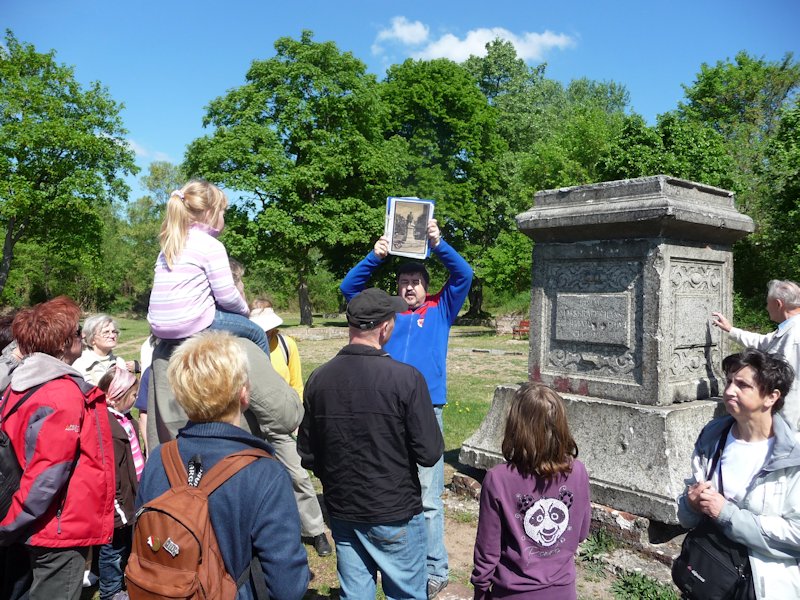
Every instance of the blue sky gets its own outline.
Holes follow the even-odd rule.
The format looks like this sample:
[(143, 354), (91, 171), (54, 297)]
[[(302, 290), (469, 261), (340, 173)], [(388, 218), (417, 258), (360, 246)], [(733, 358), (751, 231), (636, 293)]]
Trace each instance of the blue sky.
[(123, 118), (142, 170), (153, 160), (181, 161), (188, 142), (204, 134), (202, 119), (207, 102), (242, 84), (251, 60), (273, 57), (275, 40), (286, 35), (297, 39), (304, 28), (312, 30), (317, 41), (331, 40), (366, 63), (370, 71), (381, 77), (387, 66), (408, 58), (448, 57), (458, 61), (484, 51), (485, 42), (499, 36), (514, 42), (519, 55), (533, 65), (547, 61), (547, 76), (566, 82), (581, 77), (623, 83), (630, 92), (632, 109), (653, 123), (657, 115), (674, 108), (683, 95), (681, 84), (691, 84), (701, 65), (732, 57), (740, 50), (775, 61), (791, 50), (800, 60), (800, 0), (631, 1), (436, 0), (396, 2), (335, 0), (254, 1), (236, 0), (153, 1), (65, 0), (0, 0), (0, 24), (41, 51), (55, 50), (57, 61), (74, 66), (77, 78), (82, 82), (101, 81), (115, 100), (125, 103)]

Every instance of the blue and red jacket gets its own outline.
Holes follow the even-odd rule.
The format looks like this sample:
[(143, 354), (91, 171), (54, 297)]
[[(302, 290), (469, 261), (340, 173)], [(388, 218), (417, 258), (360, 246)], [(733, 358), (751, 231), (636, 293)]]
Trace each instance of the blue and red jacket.
[[(433, 406), (446, 405), (446, 359), (450, 329), (465, 301), (472, 281), (473, 271), (467, 262), (441, 238), (436, 247), (431, 249), (446, 267), (450, 275), (444, 286), (438, 293), (426, 296), (425, 300), (419, 307), (397, 314), (393, 334), (384, 348), (394, 359), (416, 367), (423, 375), (427, 383)], [(367, 257), (350, 270), (339, 287), (347, 301), (365, 289), (372, 274), (384, 261), (371, 251)]]

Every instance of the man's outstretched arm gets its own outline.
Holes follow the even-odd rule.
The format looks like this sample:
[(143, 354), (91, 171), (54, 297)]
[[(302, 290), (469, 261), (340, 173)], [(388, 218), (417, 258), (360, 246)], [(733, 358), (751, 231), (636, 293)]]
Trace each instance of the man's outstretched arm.
[(340, 288), (347, 302), (356, 295), (365, 289), (370, 278), (375, 269), (380, 266), (388, 255), (389, 246), (388, 239), (382, 236), (376, 242), (372, 251), (361, 261), (348, 272), (340, 285)]

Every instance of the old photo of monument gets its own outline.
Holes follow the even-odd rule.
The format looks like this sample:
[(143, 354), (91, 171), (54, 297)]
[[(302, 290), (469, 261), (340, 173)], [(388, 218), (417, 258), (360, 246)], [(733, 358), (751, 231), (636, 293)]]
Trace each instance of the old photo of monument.
[(387, 213), (385, 229), (385, 235), (389, 241), (389, 254), (424, 260), (428, 255), (427, 226), (428, 221), (433, 218), (434, 204), (432, 200), (404, 197), (388, 197), (387, 202)]

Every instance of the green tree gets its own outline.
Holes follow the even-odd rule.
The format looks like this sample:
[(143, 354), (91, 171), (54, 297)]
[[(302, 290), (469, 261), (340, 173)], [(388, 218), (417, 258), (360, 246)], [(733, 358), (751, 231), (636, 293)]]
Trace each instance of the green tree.
[(769, 61), (740, 51), (733, 60), (718, 61), (714, 66), (703, 64), (692, 86), (684, 86), (686, 101), (679, 104), (678, 114), (687, 121), (701, 123), (712, 128), (724, 138), (726, 150), (732, 163), (730, 188), (735, 192), (738, 207), (756, 221), (756, 233), (737, 243), (734, 250), (736, 268), (735, 287), (742, 297), (742, 306), (755, 303), (760, 309), (763, 305), (763, 292), (767, 280), (773, 277), (786, 278), (787, 267), (785, 249), (793, 245), (794, 232), (789, 232), (786, 238), (781, 237), (786, 232), (783, 228), (785, 206), (777, 196), (776, 182), (781, 180), (781, 165), (772, 149), (786, 107), (791, 106), (800, 85), (800, 65), (789, 52), (779, 61)]
[(763, 214), (758, 238), (760, 254), (767, 259), (762, 263), (763, 277), (800, 280), (800, 241), (797, 236), (800, 225), (800, 101), (796, 101), (782, 111), (780, 120), (774, 135), (766, 152), (766, 160), (761, 164), (759, 176), (766, 182), (766, 197), (771, 200), (772, 210), (767, 214)]
[[(382, 88), (382, 95), (389, 109), (388, 127), (385, 134), (389, 139), (400, 138), (408, 145), (409, 158), (406, 170), (394, 194), (433, 198), (436, 202), (436, 217), (447, 239), (472, 264), (496, 239), (499, 233), (510, 228), (513, 214), (508, 199), (499, 193), (501, 186), (496, 158), (505, 153), (506, 145), (497, 132), (496, 111), (490, 104), (467, 69), (449, 60), (414, 61), (410, 59), (390, 68)], [(482, 316), (482, 279), (477, 272), (469, 296), (469, 317)]]
[(276, 57), (252, 62), (245, 84), (210, 102), (203, 124), (213, 127), (213, 134), (193, 141), (186, 154), (186, 170), (247, 194), (243, 208), (255, 217), (247, 236), (254, 235), (258, 253), (282, 257), (295, 274), (302, 323), (309, 326), (313, 320), (307, 282), (319, 264), (311, 250), (318, 250), (332, 263), (358, 248), (360, 253), (372, 232), (380, 230), (383, 224), (383, 204), (395, 172), (402, 167), (407, 155), (403, 144), (395, 140), (384, 140), (381, 134), (384, 114), (374, 76), (367, 74), (365, 64), (348, 52), (341, 52), (333, 42), (316, 43), (310, 31), (303, 31), (300, 40), (281, 38), (275, 43)]
[(153, 161), (148, 167), (147, 173), (140, 178), (140, 183), (147, 193), (126, 206), (122, 220), (118, 218), (109, 224), (104, 264), (116, 264), (118, 272), (122, 274), (118, 296), (124, 302), (116, 308), (132, 309), (138, 312), (146, 311), (152, 286), (154, 265), (160, 249), (159, 236), (166, 201), (172, 191), (181, 187), (185, 182), (186, 178), (179, 166), (166, 161)]
[(758, 222), (763, 211), (769, 211), (770, 207), (763, 205), (765, 181), (758, 175), (765, 173), (761, 168), (770, 141), (779, 124), (781, 109), (790, 103), (800, 85), (800, 65), (789, 52), (779, 62), (753, 57), (743, 51), (737, 54), (734, 61), (718, 61), (713, 67), (703, 62), (696, 79), (691, 86), (684, 86), (686, 101), (679, 103), (678, 113), (687, 120), (700, 122), (712, 128), (726, 139), (728, 152), (735, 165), (735, 179), (733, 184), (739, 206)]
[(611, 180), (664, 174), (729, 189), (733, 184), (734, 165), (727, 150), (725, 139), (715, 130), (700, 122), (688, 121), (673, 111), (659, 116), (657, 126), (649, 127), (640, 115), (634, 114), (626, 117), (623, 127), (603, 165), (603, 179)]
[[(136, 172), (133, 154), (124, 139), (125, 131), (119, 114), (122, 106), (111, 99), (107, 90), (98, 83), (82, 88), (75, 79), (73, 69), (55, 62), (55, 52), (38, 53), (32, 45), (19, 42), (11, 31), (6, 31), (4, 47), (0, 46), (0, 226), (4, 235), (2, 262), (0, 266), (0, 293), (4, 289), (12, 267), (15, 245), (20, 242), (41, 243), (53, 251), (52, 260), (58, 262), (63, 258), (60, 268), (78, 257), (82, 260), (96, 260), (98, 254), (94, 250), (102, 228), (100, 206), (116, 198), (124, 199), (129, 189), (119, 174)], [(57, 293), (64, 288), (55, 287), (52, 292)]]

